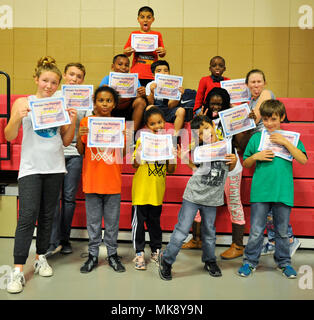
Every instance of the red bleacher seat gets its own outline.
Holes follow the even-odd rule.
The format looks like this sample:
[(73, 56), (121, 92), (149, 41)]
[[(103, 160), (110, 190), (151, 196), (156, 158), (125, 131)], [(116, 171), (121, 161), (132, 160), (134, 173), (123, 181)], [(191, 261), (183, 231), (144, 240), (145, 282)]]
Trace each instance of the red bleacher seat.
[[(282, 124), (282, 129), (301, 133), (300, 138), (305, 146), (309, 160), (306, 165), (301, 165), (293, 160), (293, 166), (295, 193), (295, 206), (292, 210), (291, 217), (291, 222), (294, 234), (298, 236), (313, 236), (314, 224), (314, 198), (313, 194), (314, 188), (314, 144), (313, 140), (314, 134), (314, 99), (308, 98), (279, 98), (286, 106), (288, 118), (290, 123)], [(172, 175), (167, 175), (166, 186), (166, 190), (161, 220), (162, 229), (165, 231), (172, 231), (177, 221), (177, 216), (181, 206), (182, 196), (187, 182), (192, 172), (187, 166), (182, 164), (179, 161), (176, 172)], [(131, 190), (133, 175), (135, 171), (130, 163), (122, 165), (122, 190), (121, 215), (119, 225), (120, 229), (131, 230)], [(245, 231), (248, 234), (250, 225), (250, 211), (249, 200), (251, 180), (254, 168), (248, 169), (244, 168), (241, 189), (241, 194), (247, 223)], [(0, 162), (0, 170), (18, 170), (19, 166), (22, 137), (22, 127), (20, 129), (18, 137), (11, 142), (11, 160)], [(77, 195), (77, 202), (76, 211), (73, 221), (73, 227), (86, 228), (85, 197), (80, 183)], [(218, 233), (231, 233), (231, 224), (229, 214), (226, 205), (217, 209), (216, 229)], [(3, 131), (6, 123), (6, 119), (0, 119), (0, 151), (1, 155), (6, 155), (6, 143)], [(6, 95), (0, 95), (0, 113), (6, 112)], [(26, 95), (12, 95), (11, 100), (11, 106), (17, 98)], [(173, 128), (173, 124), (166, 123), (166, 129), (170, 133)], [(184, 128), (188, 130), (188, 141), (190, 141), (190, 126), (187, 122)], [(304, 121), (302, 124), (294, 121)]]
[(314, 99), (312, 98), (277, 98), (284, 103), (289, 121), (304, 121), (308, 122), (310, 121), (314, 122)]

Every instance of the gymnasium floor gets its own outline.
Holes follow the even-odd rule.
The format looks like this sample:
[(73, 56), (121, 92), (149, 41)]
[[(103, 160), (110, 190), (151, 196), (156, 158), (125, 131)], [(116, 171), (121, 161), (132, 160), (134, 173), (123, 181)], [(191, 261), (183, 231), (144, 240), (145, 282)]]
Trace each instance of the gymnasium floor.
[[(109, 266), (106, 260), (106, 251), (103, 244), (101, 248), (98, 267), (88, 274), (82, 274), (78, 271), (86, 258), (88, 244), (86, 240), (72, 240), (73, 253), (69, 255), (56, 254), (48, 260), (54, 271), (54, 276), (47, 278), (43, 278), (38, 275), (34, 275), (32, 265), (35, 254), (35, 242), (32, 243), (30, 256), (25, 267), (26, 286), (21, 294), (8, 294), (4, 288), (4, 275), (13, 262), (12, 252), (13, 252), (14, 238), (0, 238), (0, 300), (118, 300), (254, 300), (314, 300), (313, 277), (312, 279), (312, 289), (301, 289), (304, 282), (304, 274), (299, 273), (298, 279), (287, 279), (276, 269), (272, 256), (261, 257), (259, 267), (251, 277), (247, 278), (239, 277), (236, 272), (242, 262), (242, 258), (230, 261), (221, 260), (219, 254), (227, 247), (217, 246), (216, 251), (218, 263), (222, 270), (223, 276), (219, 278), (213, 278), (203, 269), (203, 265), (200, 261), (201, 250), (182, 250), (179, 254), (173, 269), (173, 281), (163, 281), (159, 278), (157, 266), (149, 262), (146, 272), (135, 270), (133, 266), (133, 251), (131, 243), (119, 242), (118, 254), (122, 256), (122, 260), (127, 270), (124, 274), (115, 273)], [(298, 272), (302, 265), (309, 265), (314, 276), (314, 251), (299, 249), (293, 257), (292, 264)], [(147, 248), (147, 260), (150, 254)]]

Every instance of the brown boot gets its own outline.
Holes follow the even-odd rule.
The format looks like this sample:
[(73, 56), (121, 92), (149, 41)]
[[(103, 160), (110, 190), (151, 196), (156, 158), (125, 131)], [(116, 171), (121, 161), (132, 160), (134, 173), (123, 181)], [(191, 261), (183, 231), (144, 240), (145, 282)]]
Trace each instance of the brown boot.
[(200, 249), (202, 246), (201, 236), (200, 231), (200, 227), (201, 223), (200, 222), (196, 222), (194, 221), (192, 226), (193, 234), (193, 238), (189, 241), (188, 242), (183, 244), (181, 248), (184, 249)]
[(229, 249), (228, 249), (220, 255), (222, 259), (230, 260), (238, 257), (243, 256), (244, 249), (243, 244), (243, 237), (245, 225), (233, 224), (232, 225), (232, 243)]

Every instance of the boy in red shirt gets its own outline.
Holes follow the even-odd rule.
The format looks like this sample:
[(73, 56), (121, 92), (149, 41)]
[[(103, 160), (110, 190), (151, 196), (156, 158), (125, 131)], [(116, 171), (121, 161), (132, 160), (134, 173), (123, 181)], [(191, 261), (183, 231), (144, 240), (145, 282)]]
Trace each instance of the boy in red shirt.
[(220, 87), (220, 81), (229, 80), (231, 79), (222, 76), (222, 75), (226, 69), (224, 57), (223, 59), (221, 56), (215, 56), (210, 60), (210, 64), (209, 69), (211, 73), (211, 75), (210, 76), (202, 77), (200, 81), (195, 100), (195, 103), (193, 111), (195, 115), (195, 113), (199, 113), (203, 104), (204, 103), (208, 93), (215, 87)]
[[(156, 31), (151, 31), (151, 24), (155, 21), (153, 9), (147, 6), (139, 8), (137, 19), (140, 25), (140, 30), (131, 32), (129, 36), (128, 40), (124, 47), (124, 54), (128, 56), (128, 57), (134, 54), (133, 60), (131, 68), (131, 73), (138, 73), (140, 82), (145, 87), (147, 83), (154, 79), (152, 72), (150, 67), (152, 63), (158, 60), (158, 57), (164, 57), (166, 54), (161, 33)], [(132, 34), (142, 34), (149, 34), (158, 35), (158, 48), (153, 52), (135, 52), (131, 45)]]

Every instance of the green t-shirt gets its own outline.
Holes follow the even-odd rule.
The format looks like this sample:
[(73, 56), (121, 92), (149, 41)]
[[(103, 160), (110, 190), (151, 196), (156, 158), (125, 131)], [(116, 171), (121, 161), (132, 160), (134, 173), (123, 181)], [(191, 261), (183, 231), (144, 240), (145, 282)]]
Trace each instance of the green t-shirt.
[[(294, 190), (293, 177), (292, 162), (279, 157), (275, 156), (271, 162), (265, 161), (256, 161), (256, 167), (253, 175), (250, 198), (250, 202), (280, 202), (293, 207), (294, 199)], [(243, 156), (243, 160), (258, 152), (262, 132), (257, 132), (250, 139)], [(306, 152), (303, 143), (299, 140), (297, 147), (299, 149), (306, 154)]]

